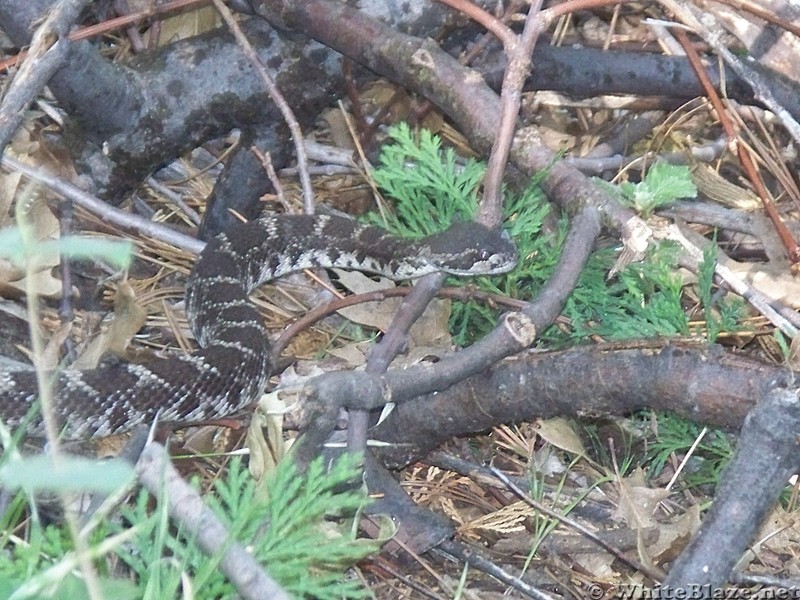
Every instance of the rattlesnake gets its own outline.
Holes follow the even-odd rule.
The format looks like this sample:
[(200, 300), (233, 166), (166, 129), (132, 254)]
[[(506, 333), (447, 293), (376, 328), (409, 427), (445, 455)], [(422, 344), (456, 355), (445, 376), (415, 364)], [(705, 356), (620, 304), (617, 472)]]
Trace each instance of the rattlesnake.
[[(54, 412), (65, 439), (82, 439), (112, 435), (152, 421), (158, 413), (160, 421), (186, 424), (230, 415), (249, 405), (262, 394), (273, 367), (270, 346), (262, 320), (247, 296), (259, 284), (300, 269), (338, 267), (380, 274), (393, 279), (409, 279), (440, 270), (461, 276), (502, 273), (512, 268), (518, 254), (509, 237), (472, 222), (458, 222), (445, 231), (415, 241), (394, 236), (381, 229), (338, 216), (276, 215), (236, 226), (207, 243), (188, 279), (185, 305), (189, 324), (201, 348), (190, 354), (173, 355), (144, 364), (123, 363), (87, 371), (65, 369), (56, 374), (54, 384)], [(42, 419), (31, 409), (38, 397), (34, 372), (0, 372), (0, 418), (7, 426), (18, 427), (29, 417), (25, 432), (34, 437), (45, 434)]]

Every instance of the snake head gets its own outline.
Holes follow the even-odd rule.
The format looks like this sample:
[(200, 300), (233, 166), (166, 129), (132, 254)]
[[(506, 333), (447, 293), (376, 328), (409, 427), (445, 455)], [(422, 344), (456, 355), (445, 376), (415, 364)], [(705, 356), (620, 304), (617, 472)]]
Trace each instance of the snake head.
[(450, 274), (463, 276), (490, 275), (504, 273), (513, 269), (519, 257), (516, 246), (507, 232), (494, 230), (471, 221), (453, 223), (447, 230), (427, 237), (422, 240), (422, 252), (430, 262), (440, 270)]

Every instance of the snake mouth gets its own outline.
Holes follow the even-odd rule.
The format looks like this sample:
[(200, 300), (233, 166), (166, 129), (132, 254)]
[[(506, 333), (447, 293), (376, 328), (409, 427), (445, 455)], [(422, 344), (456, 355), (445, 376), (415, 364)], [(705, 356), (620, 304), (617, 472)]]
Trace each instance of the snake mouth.
[(516, 265), (516, 257), (507, 258), (496, 261), (487, 261), (480, 263), (476, 263), (468, 269), (462, 269), (450, 268), (444, 269), (446, 273), (456, 276), (469, 277), (498, 275), (507, 273), (514, 269)]

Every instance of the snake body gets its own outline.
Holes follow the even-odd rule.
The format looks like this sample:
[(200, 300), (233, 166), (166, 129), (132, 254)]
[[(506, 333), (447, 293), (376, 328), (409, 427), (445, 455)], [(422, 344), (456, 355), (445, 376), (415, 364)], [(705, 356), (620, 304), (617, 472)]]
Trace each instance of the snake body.
[[(271, 351), (264, 324), (247, 295), (258, 285), (294, 271), (310, 268), (346, 268), (379, 274), (395, 280), (413, 278), (440, 270), (461, 276), (507, 272), (516, 262), (516, 249), (506, 234), (499, 234), (472, 222), (457, 223), (447, 230), (415, 241), (396, 237), (379, 228), (363, 225), (347, 218), (330, 215), (271, 216), (236, 226), (207, 243), (188, 279), (185, 304), (188, 321), (200, 348), (191, 354), (173, 355), (143, 364), (123, 363), (87, 371), (69, 370), (58, 371), (54, 383), (54, 412), (65, 439), (83, 439), (113, 435), (153, 421), (157, 414), (160, 421), (187, 424), (232, 415), (250, 404), (262, 394), (273, 368)], [(0, 373), (0, 419), (12, 429), (25, 423), (28, 436), (44, 435), (43, 423), (33, 408), (38, 396), (35, 373), (25, 371)]]

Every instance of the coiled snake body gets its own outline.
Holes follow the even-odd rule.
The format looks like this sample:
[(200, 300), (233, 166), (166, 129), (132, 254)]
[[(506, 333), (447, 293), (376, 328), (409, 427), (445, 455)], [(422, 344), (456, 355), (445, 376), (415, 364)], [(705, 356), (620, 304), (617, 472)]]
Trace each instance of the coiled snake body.
[[(112, 435), (152, 421), (158, 412), (160, 421), (186, 424), (231, 415), (252, 403), (264, 390), (273, 366), (268, 336), (258, 312), (248, 299), (249, 291), (265, 282), (300, 269), (339, 267), (375, 273), (394, 279), (413, 278), (439, 270), (458, 275), (494, 274), (508, 271), (516, 262), (516, 250), (509, 238), (470, 222), (457, 223), (444, 232), (414, 241), (392, 236), (385, 231), (338, 216), (271, 216), (236, 226), (207, 244), (187, 282), (186, 314), (201, 349), (187, 355), (176, 355), (143, 364), (124, 363), (88, 371), (62, 370), (55, 381), (55, 413), (66, 439), (82, 439)], [(0, 372), (0, 419), (13, 429), (24, 422), (38, 396), (34, 372)], [(34, 415), (26, 425), (28, 436), (44, 435), (42, 419)]]

